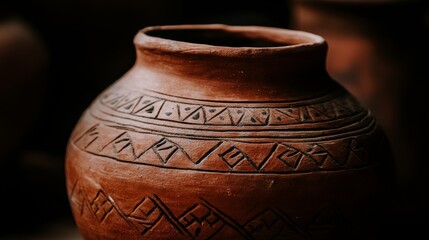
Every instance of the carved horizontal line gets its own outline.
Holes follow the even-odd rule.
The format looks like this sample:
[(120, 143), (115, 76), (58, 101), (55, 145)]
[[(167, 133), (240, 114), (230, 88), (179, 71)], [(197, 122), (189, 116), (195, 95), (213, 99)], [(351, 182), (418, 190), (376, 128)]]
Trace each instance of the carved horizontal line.
[(156, 131), (146, 130), (140, 130), (136, 129), (128, 125), (120, 125), (107, 125), (107, 126), (119, 129), (133, 131), (139, 133), (144, 133), (157, 135), (167, 137), (177, 137), (189, 139), (202, 140), (224, 140), (226, 141), (231, 140), (236, 142), (249, 143), (272, 143), (273, 140), (291, 142), (295, 143), (298, 142), (312, 142), (316, 141), (321, 142), (328, 142), (345, 139), (351, 137), (351, 136), (362, 135), (370, 134), (374, 132), (376, 128), (376, 124), (372, 124), (371, 128), (366, 129), (369, 131), (364, 131), (357, 133), (353, 133), (349, 134), (336, 138), (312, 138), (300, 139), (299, 141), (295, 139), (284, 138), (272, 137), (260, 137), (256, 138), (256, 137), (252, 138), (252, 137), (240, 139), (242, 137), (232, 138), (234, 137), (226, 138), (222, 137), (214, 138), (210, 138), (202, 136), (184, 135), (171, 133), (161, 133)]
[(104, 108), (119, 114), (126, 115), (137, 119), (156, 120), (187, 125), (201, 125), (213, 127), (252, 127), (257, 128), (263, 126), (278, 127), (314, 123), (320, 123), (327, 122), (355, 115), (365, 110), (357, 101), (343, 91), (337, 91), (326, 96), (324, 100), (315, 103), (311, 100), (307, 101), (302, 101), (302, 104), (292, 104), (279, 106), (266, 103), (265, 104), (259, 103), (255, 105), (244, 104), (238, 105), (230, 105), (226, 104), (214, 106), (210, 103), (192, 103), (169, 100), (164, 98), (151, 96), (134, 91), (129, 91), (125, 92), (118, 90), (99, 96), (98, 100), (93, 107)]
[[(209, 103), (222, 104), (228, 104), (229, 107), (243, 107), (243, 104), (252, 104), (248, 107), (260, 107), (262, 103), (265, 107), (266, 104), (282, 104), (280, 106), (284, 106), (285, 103), (288, 106), (299, 106), (306, 105), (310, 103), (318, 103), (326, 101), (332, 99), (341, 94), (345, 92), (341, 90), (332, 91), (332, 88), (325, 90), (325, 92), (318, 94), (320, 95), (294, 100), (289, 100), (267, 101), (228, 101), (211, 99), (211, 100), (204, 99), (200, 99), (185, 97), (178, 96), (167, 94), (157, 91), (146, 89), (142, 89), (141, 93), (147, 95), (154, 97), (158, 97), (181, 102), (191, 104), (205, 104)], [(237, 103), (239, 105), (233, 105)], [(137, 91), (133, 90), (128, 90), (131, 91)], [(125, 88), (124, 86), (120, 88)]]
[[(129, 120), (132, 122), (137, 122), (133, 119), (128, 119), (110, 115), (110, 117), (118, 118), (121, 121), (116, 121), (109, 119), (102, 118), (92, 113), (91, 114), (92, 117), (100, 121), (107, 122), (127, 127), (142, 129), (149, 132), (158, 134), (166, 134), (170, 136), (193, 137), (198, 136), (204, 139), (265, 139), (284, 139), (288, 141), (298, 140), (303, 141), (309, 141), (339, 139), (343, 137), (352, 136), (372, 131), (376, 126), (376, 121), (372, 118), (368, 118), (368, 115), (353, 124), (339, 128), (330, 128), (313, 130), (305, 129), (297, 129), (287, 131), (283, 129), (271, 130), (273, 129), (265, 130), (237, 131), (226, 130), (222, 131), (215, 131), (196, 129), (191, 129), (192, 131), (185, 129), (187, 133), (178, 133), (177, 128), (166, 126), (159, 124), (153, 124), (159, 127), (168, 128), (165, 130), (149, 128), (152, 124), (150, 124), (146, 127), (135, 125), (131, 123), (125, 123), (124, 120)], [(333, 130), (340, 131), (340, 133), (329, 133)], [(318, 134), (314, 136), (309, 136), (309, 133)], [(361, 123), (366, 120), (366, 125)], [(296, 134), (301, 134), (297, 136)]]
[[(367, 111), (363, 110), (354, 112), (354, 113), (349, 115), (333, 119), (325, 120), (317, 122), (306, 122), (294, 123), (282, 125), (250, 125), (242, 126), (220, 125), (212, 125), (202, 124), (198, 125), (190, 123), (173, 121), (166, 119), (141, 118), (138, 116), (134, 116), (129, 114), (113, 111), (108, 111), (112, 109), (107, 108), (107, 112), (104, 108), (99, 110), (97, 107), (91, 107), (90, 110), (92, 113), (99, 112), (108, 116), (111, 116), (119, 118), (127, 119), (147, 124), (152, 124), (162, 126), (170, 126), (176, 128), (191, 129), (195, 130), (206, 129), (217, 131), (264, 131), (275, 129), (280, 131), (297, 129), (300, 130), (304, 129), (309, 130), (304, 127), (314, 128), (315, 124), (319, 128), (323, 128), (323, 124), (330, 124), (336, 127), (341, 127), (346, 124), (351, 122), (352, 123), (356, 122), (363, 118), (372, 115)], [(171, 123), (173, 125), (166, 125)]]
[[(99, 109), (97, 110), (107, 115), (138, 121), (143, 123), (147, 123), (152, 124), (165, 126), (165, 124), (175, 124), (174, 128), (178, 126), (180, 127), (190, 129), (214, 129), (217, 131), (222, 131), (222, 129), (229, 128), (233, 131), (240, 131), (244, 130), (255, 131), (265, 131), (268, 129), (277, 129), (282, 130), (293, 128), (300, 126), (310, 125), (314, 126), (316, 124), (334, 123), (346, 119), (351, 121), (356, 117), (363, 115), (369, 115), (367, 111), (363, 109), (341, 117), (329, 119), (322, 120), (315, 122), (298, 122), (279, 125), (272, 124), (246, 125), (229, 125), (197, 124), (186, 122), (180, 122), (168, 119), (150, 118), (114, 111), (110, 108), (103, 106), (102, 109), (104, 110)], [(94, 112), (94, 106), (90, 109)], [(113, 113), (107, 111), (109, 111), (115, 112)], [(268, 107), (268, 112), (270, 109)]]

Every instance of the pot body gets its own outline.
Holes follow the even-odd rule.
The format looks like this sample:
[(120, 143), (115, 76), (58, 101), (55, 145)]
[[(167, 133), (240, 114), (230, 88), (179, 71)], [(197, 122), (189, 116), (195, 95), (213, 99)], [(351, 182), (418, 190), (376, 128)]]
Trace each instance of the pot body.
[[(138, 50), (137, 63), (129, 72), (98, 96), (82, 116), (72, 134), (67, 148), (66, 165), (68, 196), (77, 225), (85, 239), (349, 239), (373, 236), (375, 224), (382, 216), (388, 189), (390, 152), (384, 136), (371, 115), (351, 95), (321, 72), (310, 77), (324, 79), (306, 86), (308, 75), (291, 84), (288, 75), (274, 74), (238, 64), (228, 64), (223, 68), (216, 68), (216, 61), (208, 65), (194, 52), (189, 55), (165, 59), (166, 54), (145, 45)], [(269, 77), (286, 80), (277, 82), (262, 82), (257, 76), (264, 77), (265, 72)], [(175, 71), (191, 62), (196, 69), (189, 71)], [(312, 54), (298, 51), (291, 58), (299, 60), (302, 55)], [(243, 72), (244, 76), (222, 74), (226, 71)], [(139, 49), (139, 37), (135, 42)], [(203, 50), (207, 56), (212, 52)], [(254, 71), (260, 74), (245, 74)], [(300, 75), (291, 74), (293, 79)]]

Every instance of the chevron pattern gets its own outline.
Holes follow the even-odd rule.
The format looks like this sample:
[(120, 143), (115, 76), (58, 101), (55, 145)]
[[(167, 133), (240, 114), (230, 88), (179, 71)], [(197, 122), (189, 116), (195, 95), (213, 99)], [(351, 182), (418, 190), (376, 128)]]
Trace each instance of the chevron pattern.
[(249, 107), (245, 104), (241, 107), (237, 107), (236, 104), (226, 103), (224, 107), (209, 103), (203, 104), (191, 103), (184, 101), (174, 101), (142, 94), (140, 93), (117, 90), (117, 91), (106, 93), (99, 98), (100, 103), (114, 111), (131, 115), (137, 117), (149, 118), (169, 121), (189, 124), (204, 125), (233, 126), (249, 126), (286, 125), (300, 123), (311, 123), (337, 119), (352, 115), (362, 110), (362, 107), (352, 97), (345, 95), (321, 102), (303, 106), (286, 106), (292, 104), (283, 104), (287, 107), (270, 107), (268, 103), (266, 107)]
[(360, 167), (369, 164), (366, 148), (360, 144), (359, 137), (347, 138), (318, 143), (309, 142), (297, 143), (276, 142), (268, 143), (241, 142), (221, 140), (191, 139), (179, 137), (167, 137), (156, 134), (135, 132), (101, 124), (97, 124), (84, 131), (74, 142), (75, 146), (89, 153), (125, 162), (171, 168), (225, 172), (240, 172), (285, 173), (327, 170), (337, 170), (348, 168)]
[(322, 209), (307, 223), (296, 223), (280, 208), (268, 208), (254, 215), (246, 221), (238, 221), (231, 216), (203, 198), (193, 204), (180, 202), (180, 204), (189, 204), (189, 208), (184, 207), (181, 213), (176, 215), (162, 199), (156, 194), (143, 197), (141, 201), (135, 203), (135, 207), (128, 211), (122, 210), (121, 203), (116, 200), (102, 189), (96, 190), (95, 196), (87, 194), (80, 185), (80, 181), (76, 181), (69, 196), (73, 213), (82, 218), (88, 218), (95, 227), (102, 227), (110, 221), (122, 226), (127, 226), (133, 231), (138, 232), (142, 239), (151, 238), (167, 229), (174, 239), (209, 239), (231, 235), (231, 231), (239, 239), (251, 239), (256, 240), (261, 239), (309, 239), (321, 230), (323, 234), (324, 229), (337, 228), (345, 223), (344, 217), (338, 208), (334, 205), (330, 205)]

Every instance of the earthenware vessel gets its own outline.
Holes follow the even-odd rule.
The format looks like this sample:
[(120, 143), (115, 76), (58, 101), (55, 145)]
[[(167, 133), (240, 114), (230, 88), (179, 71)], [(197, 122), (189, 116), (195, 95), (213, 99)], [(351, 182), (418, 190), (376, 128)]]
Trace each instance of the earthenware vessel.
[(72, 133), (67, 149), (66, 164), (67, 186), (70, 203), (78, 227), (85, 239), (350, 239), (369, 235), (382, 215), (389, 183), (390, 151), (384, 135), (371, 115), (343, 88), (330, 78), (325, 69), (327, 45), (322, 37), (306, 32), (255, 26), (195, 25), (150, 26), (138, 32), (134, 40), (137, 54), (136, 63), (126, 74), (98, 96), (84, 113)]

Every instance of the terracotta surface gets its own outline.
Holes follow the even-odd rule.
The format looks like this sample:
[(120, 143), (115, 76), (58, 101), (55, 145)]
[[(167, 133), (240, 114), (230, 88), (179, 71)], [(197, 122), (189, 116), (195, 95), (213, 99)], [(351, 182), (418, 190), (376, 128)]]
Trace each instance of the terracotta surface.
[(391, 172), (390, 152), (385, 138), (371, 114), (325, 72), (325, 62), (327, 45), (321, 37), (309, 33), (264, 27), (237, 27), (220, 25), (152, 26), (137, 33), (134, 40), (137, 51), (136, 65), (127, 73), (99, 95), (83, 115), (72, 133), (67, 149), (66, 164), (67, 186), (70, 203), (78, 227), (85, 239), (363, 239), (370, 239), (386, 210)]

